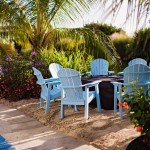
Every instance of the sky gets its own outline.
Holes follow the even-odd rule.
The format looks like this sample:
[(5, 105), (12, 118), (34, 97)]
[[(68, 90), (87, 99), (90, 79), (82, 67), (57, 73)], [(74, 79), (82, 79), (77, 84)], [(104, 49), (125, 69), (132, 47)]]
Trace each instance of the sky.
[[(82, 27), (86, 24), (91, 23), (105, 23), (109, 25), (110, 24), (116, 27), (121, 28), (126, 31), (127, 34), (129, 35), (133, 35), (136, 30), (136, 22), (132, 20), (133, 21), (127, 21), (129, 22), (125, 23), (126, 19), (127, 3), (127, 1), (124, 1), (124, 2), (121, 8), (120, 9), (119, 14), (118, 12), (116, 17), (113, 17), (113, 14), (112, 14), (107, 17), (105, 17), (105, 15), (103, 11), (101, 11), (105, 8), (101, 7), (98, 7), (98, 5), (93, 6), (89, 12), (83, 15), (83, 18), (78, 21), (77, 19), (71, 26), (72, 28), (77, 27)], [(141, 23), (137, 29), (137, 30), (141, 28), (143, 24)], [(107, 7), (106, 5), (106, 8), (110, 5), (109, 2)], [(71, 25), (67, 26), (67, 27), (71, 27), (69, 26)], [(150, 23), (149, 24), (150, 26)]]

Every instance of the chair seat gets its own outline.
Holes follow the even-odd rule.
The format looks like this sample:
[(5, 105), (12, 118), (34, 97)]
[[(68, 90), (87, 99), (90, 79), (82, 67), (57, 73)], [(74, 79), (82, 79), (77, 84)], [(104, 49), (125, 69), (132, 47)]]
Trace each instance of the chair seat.
[[(62, 103), (64, 104), (68, 104), (68, 101), (70, 105), (84, 105), (85, 104), (86, 96), (86, 92), (83, 92), (83, 99), (77, 100), (79, 101), (73, 100), (69, 100), (65, 98), (64, 98)], [(89, 94), (88, 98), (88, 102), (91, 102), (95, 97), (95, 91), (90, 91)]]
[[(88, 102), (91, 102), (95, 97), (95, 91), (89, 91)], [(86, 98), (86, 92), (83, 92), (83, 96), (85, 100)]]
[[(55, 88), (51, 90), (50, 93), (50, 100), (52, 100), (56, 98), (56, 97), (60, 97), (61, 93), (61, 92), (60, 88)], [(41, 92), (41, 96), (43, 99), (47, 99), (47, 95), (44, 95), (46, 94)]]
[(60, 97), (61, 93), (61, 91), (60, 87), (59, 87), (52, 89), (50, 95), (52, 99), (57, 98), (55, 97)]

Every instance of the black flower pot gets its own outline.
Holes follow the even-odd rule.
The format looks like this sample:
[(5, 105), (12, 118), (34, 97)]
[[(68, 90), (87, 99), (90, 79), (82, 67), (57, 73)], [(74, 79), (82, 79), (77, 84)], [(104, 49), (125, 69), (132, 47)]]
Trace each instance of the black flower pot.
[(147, 135), (143, 135), (139, 137), (130, 142), (126, 149), (127, 150), (150, 150), (150, 137), (146, 136)]

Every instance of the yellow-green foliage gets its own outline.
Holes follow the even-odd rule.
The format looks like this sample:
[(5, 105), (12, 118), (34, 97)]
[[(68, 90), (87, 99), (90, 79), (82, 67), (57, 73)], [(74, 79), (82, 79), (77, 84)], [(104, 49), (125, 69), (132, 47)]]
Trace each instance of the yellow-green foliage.
[(16, 54), (16, 52), (12, 44), (8, 42), (3, 42), (5, 41), (0, 40), (0, 57), (7, 56), (17, 55)]
[(61, 64), (63, 67), (70, 68), (74, 69), (82, 73), (86, 73), (85, 72), (90, 70), (90, 63), (93, 59), (93, 56), (85, 53), (85, 51), (77, 51), (71, 52), (65, 51), (67, 52), (63, 51), (47, 50), (42, 50), (40, 53), (42, 61), (43, 62), (45, 62), (47, 64), (53, 63), (53, 62)]

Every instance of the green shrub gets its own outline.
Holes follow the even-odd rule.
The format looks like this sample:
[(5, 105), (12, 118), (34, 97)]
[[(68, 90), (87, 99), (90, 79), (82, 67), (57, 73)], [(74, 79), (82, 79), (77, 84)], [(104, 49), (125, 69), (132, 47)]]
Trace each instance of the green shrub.
[(44, 62), (49, 65), (51, 63), (55, 63), (53, 62), (61, 64), (63, 67), (67, 68), (71, 68), (76, 70), (82, 73), (84, 73), (90, 70), (90, 63), (93, 59), (93, 56), (91, 55), (86, 54), (85, 51), (76, 51), (72, 52), (68, 51), (64, 52), (66, 51), (58, 51), (60, 52), (53, 50), (42, 50), (40, 54), (41, 54), (41, 61)]
[(114, 45), (116, 48), (117, 52), (119, 55), (122, 61), (122, 66), (120, 68), (121, 70), (120, 71), (124, 69), (127, 65), (130, 59), (131, 61), (132, 57), (132, 52), (134, 48), (133, 47), (133, 38), (129, 37), (125, 37), (121, 38), (115, 39), (113, 41)]
[(134, 38), (134, 50), (132, 56), (133, 54), (133, 58), (134, 58), (138, 57), (146, 59), (148, 61), (150, 61), (150, 28), (144, 28), (146, 29), (142, 29), (135, 33)]

